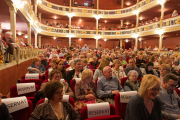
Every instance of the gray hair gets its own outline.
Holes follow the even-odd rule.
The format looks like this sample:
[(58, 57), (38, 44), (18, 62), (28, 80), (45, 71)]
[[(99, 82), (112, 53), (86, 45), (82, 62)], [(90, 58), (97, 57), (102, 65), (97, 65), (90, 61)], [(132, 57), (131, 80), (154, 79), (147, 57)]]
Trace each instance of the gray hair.
[(41, 55), (44, 57), (45, 56), (41, 53), (38, 54)]
[(72, 62), (74, 65), (74, 60), (70, 60), (69, 63), (70, 66)]
[(97, 60), (97, 57), (95, 56), (92, 58)]
[(82, 62), (80, 58), (75, 58), (74, 60), (74, 64), (75, 66), (78, 62)]
[(132, 73), (135, 73), (138, 78), (138, 72), (135, 70), (130, 70), (127, 75), (128, 79), (130, 75), (131, 76)]
[(12, 32), (9, 31), (5, 33), (5, 35), (6, 37), (9, 33), (12, 37)]
[(88, 53), (86, 54), (91, 56), (91, 53)]
[(58, 58), (56, 54), (53, 54), (52, 57), (53, 59), (54, 56)]
[(108, 68), (112, 69), (111, 68), (110, 66), (107, 66), (103, 68), (103, 72), (106, 72)]

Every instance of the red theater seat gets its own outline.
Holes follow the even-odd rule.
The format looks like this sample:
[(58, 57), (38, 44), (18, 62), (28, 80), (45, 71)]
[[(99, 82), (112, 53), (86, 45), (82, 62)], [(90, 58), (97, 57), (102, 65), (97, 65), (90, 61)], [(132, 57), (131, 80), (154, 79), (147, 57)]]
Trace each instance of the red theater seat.
[(175, 90), (177, 93), (180, 98), (180, 90), (179, 89), (175, 89)]
[(28, 79), (24, 80), (24, 79), (19, 82), (21, 83), (33, 83), (34, 81), (35, 85), (37, 85), (40, 89), (41, 83), (42, 85), (42, 80), (38, 79)]
[(70, 65), (65, 65), (63, 66), (67, 69)]
[(108, 116), (105, 116), (97, 117), (86, 119), (87, 120), (120, 120), (120, 116), (118, 115), (112, 115)]
[(29, 105), (29, 107), (16, 111), (12, 113), (11, 114), (13, 118), (13, 120), (29, 120), (29, 118), (33, 110), (33, 105), (31, 101), (32, 100), (27, 100)]
[(48, 65), (47, 68), (47, 70), (52, 66), (50, 65)]
[(34, 97), (34, 94), (39, 91), (39, 87), (36, 85), (35, 84), (36, 90), (35, 92), (27, 93), (19, 95), (18, 96), (17, 87), (18, 86), (14, 85), (10, 88), (10, 96), (11, 98), (14, 97), (26, 96), (27, 97)]
[(75, 88), (76, 80), (74, 79), (73, 78), (70, 82), (70, 86), (72, 91), (75, 93)]
[[(25, 76), (24, 74), (21, 78), (22, 81), (23, 79), (26, 80), (25, 77)], [(39, 74), (39, 79), (42, 80), (42, 76), (40, 75)]]
[[(114, 116), (115, 118), (118, 117), (113, 115), (116, 115), (115, 111), (115, 107), (113, 105), (109, 104), (110, 106), (110, 116), (103, 116), (92, 118), (88, 118), (88, 114), (86, 113), (88, 113), (87, 106), (81, 109), (81, 120), (87, 120), (85, 119), (93, 120), (91, 119), (96, 120), (105, 120), (103, 119), (107, 120), (104, 118), (109, 118)], [(109, 120), (115, 120), (113, 118), (111, 119), (106, 119)], [(120, 119), (119, 118), (119, 120), (120, 120)]]
[(128, 78), (129, 77), (125, 77), (121, 79), (121, 85), (124, 89), (124, 84)]

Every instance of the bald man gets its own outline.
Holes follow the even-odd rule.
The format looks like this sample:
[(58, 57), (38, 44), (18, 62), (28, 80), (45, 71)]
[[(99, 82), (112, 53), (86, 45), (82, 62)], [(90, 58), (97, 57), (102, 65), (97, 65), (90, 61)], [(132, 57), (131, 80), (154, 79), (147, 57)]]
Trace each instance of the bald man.
[(104, 66), (103, 72), (103, 76), (99, 78), (99, 80), (97, 82), (97, 89), (96, 93), (98, 97), (100, 97), (104, 99), (104, 101), (109, 102), (111, 104), (115, 105), (114, 100), (114, 96), (120, 92), (123, 92), (124, 91), (117, 78), (118, 77), (112, 76), (112, 72), (111, 67), (107, 66), (105, 68)]
[(7, 43), (15, 43), (13, 39), (12, 38), (12, 32), (6, 32), (5, 35), (5, 39), (2, 40), (5, 41)]

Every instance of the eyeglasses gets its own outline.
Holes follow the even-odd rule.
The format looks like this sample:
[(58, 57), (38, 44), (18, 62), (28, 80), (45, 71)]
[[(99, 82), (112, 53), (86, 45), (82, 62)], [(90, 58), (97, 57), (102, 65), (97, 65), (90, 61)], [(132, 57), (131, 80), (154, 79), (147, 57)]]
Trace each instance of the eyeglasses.
[(56, 76), (52, 78), (59, 79), (60, 79), (60, 76)]
[(64, 92), (62, 91), (59, 91), (55, 92), (55, 94), (60, 95)]
[(154, 92), (161, 90), (159, 89), (161, 88), (158, 89), (154, 88), (150, 89)]
[(171, 84), (168, 83), (171, 88), (175, 88), (176, 86), (177, 85)]

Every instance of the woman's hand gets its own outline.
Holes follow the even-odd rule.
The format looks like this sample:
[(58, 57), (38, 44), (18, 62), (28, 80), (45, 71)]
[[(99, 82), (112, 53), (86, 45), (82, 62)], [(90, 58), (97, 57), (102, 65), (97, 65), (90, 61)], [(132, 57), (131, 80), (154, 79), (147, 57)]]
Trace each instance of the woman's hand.
[(85, 92), (88, 96), (88, 94), (92, 94), (95, 93), (91, 90), (87, 91), (89, 90), (85, 90)]
[(89, 95), (85, 95), (85, 98), (88, 100), (93, 100), (97, 98), (92, 94), (87, 94)]
[(37, 73), (41, 73), (40, 72), (37, 68), (31, 68), (31, 71), (35, 70)]

